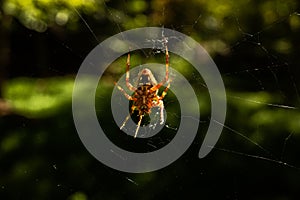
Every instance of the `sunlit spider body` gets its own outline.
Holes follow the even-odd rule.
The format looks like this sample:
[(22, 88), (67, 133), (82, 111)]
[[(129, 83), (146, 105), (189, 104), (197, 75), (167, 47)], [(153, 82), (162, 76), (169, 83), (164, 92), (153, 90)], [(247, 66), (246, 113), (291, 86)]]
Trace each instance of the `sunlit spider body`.
[(162, 100), (165, 96), (169, 87), (170, 87), (170, 82), (160, 96), (158, 95), (158, 91), (160, 87), (168, 81), (169, 77), (169, 56), (167, 46), (166, 48), (166, 72), (165, 77), (159, 84), (155, 79), (152, 72), (146, 68), (141, 71), (138, 76), (138, 82), (137, 87), (134, 87), (129, 81), (130, 72), (129, 74), (130, 62), (130, 54), (128, 54), (126, 68), (126, 86), (133, 92), (134, 92), (132, 96), (128, 95), (121, 86), (119, 86), (115, 81), (115, 84), (117, 87), (124, 95), (128, 100), (133, 101), (133, 103), (131, 107), (131, 111), (124, 121), (120, 129), (124, 127), (129, 118), (136, 109), (138, 112), (139, 120), (137, 126), (134, 137), (136, 137), (138, 133), (141, 123), (142, 119), (146, 114), (150, 114), (153, 107), (160, 107), (160, 124), (164, 124), (164, 112), (163, 114), (164, 105)]

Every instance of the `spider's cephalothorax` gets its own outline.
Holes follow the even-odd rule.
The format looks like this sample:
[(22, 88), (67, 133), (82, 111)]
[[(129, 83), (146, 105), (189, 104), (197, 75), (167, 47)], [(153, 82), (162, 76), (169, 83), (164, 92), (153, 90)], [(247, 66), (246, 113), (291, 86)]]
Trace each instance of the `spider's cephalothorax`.
[(164, 79), (158, 84), (151, 71), (146, 68), (141, 71), (138, 76), (138, 82), (137, 87), (132, 86), (132, 85), (129, 81), (130, 55), (129, 53), (127, 58), (126, 75), (126, 86), (135, 93), (131, 96), (126, 93), (122, 87), (120, 87), (115, 81), (115, 84), (120, 91), (124, 94), (127, 99), (133, 101), (133, 103), (131, 107), (131, 111), (124, 121), (120, 129), (124, 127), (130, 116), (135, 110), (138, 110), (139, 121), (138, 122), (136, 131), (134, 137), (136, 137), (141, 124), (142, 119), (145, 114), (151, 114), (151, 108), (156, 107), (160, 107), (160, 124), (164, 124), (164, 115), (163, 113), (164, 105), (162, 100), (165, 96), (170, 85), (170, 82), (168, 85), (160, 96), (157, 94), (160, 87), (168, 81), (169, 77), (169, 56), (167, 46), (166, 47), (166, 74)]

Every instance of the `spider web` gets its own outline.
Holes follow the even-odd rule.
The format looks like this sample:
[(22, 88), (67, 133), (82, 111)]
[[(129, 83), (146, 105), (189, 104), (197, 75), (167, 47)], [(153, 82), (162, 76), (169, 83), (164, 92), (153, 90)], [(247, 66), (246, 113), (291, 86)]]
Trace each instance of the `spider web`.
[[(220, 52), (230, 52), (239, 57), (245, 49), (249, 51), (255, 51), (259, 50), (263, 59), (262, 63), (249, 62), (248, 58), (244, 63), (239, 63), (234, 67), (227, 68), (226, 64), (218, 63), (220, 70), (225, 81), (225, 86), (229, 92), (227, 93), (229, 104), (237, 103), (243, 105), (251, 105), (279, 111), (284, 110), (288, 118), (289, 112), (298, 112), (299, 96), (299, 89), (296, 81), (298, 77), (292, 71), (293, 66), (288, 59), (283, 56), (279, 56), (271, 50), (269, 45), (265, 45), (264, 40), (265, 32), (273, 28), (281, 25), (294, 16), (299, 16), (299, 13), (293, 11), (290, 15), (277, 20), (271, 24), (253, 33), (244, 31), (241, 23), (239, 17), (235, 16), (233, 18), (236, 27), (240, 34), (240, 39), (232, 43), (223, 49), (217, 50)], [(297, 133), (292, 131), (286, 132), (279, 136), (274, 136), (280, 145), (272, 147), (265, 141), (256, 140), (249, 132), (243, 131), (243, 127), (234, 123), (234, 121), (223, 124), (224, 130), (219, 143), (213, 148), (214, 154), (223, 153), (230, 157), (235, 157), (238, 159), (246, 160), (251, 163), (255, 161), (262, 162), (269, 162), (272, 164), (281, 166), (285, 168), (292, 168), (297, 175), (300, 169), (299, 164), (296, 160), (287, 160), (288, 154), (294, 154), (289, 147), (290, 143), (298, 141)], [(283, 97), (283, 100), (269, 99), (265, 101), (239, 94), (246, 92), (269, 92)], [(176, 30), (185, 29), (187, 26), (190, 31), (189, 34), (197, 31), (198, 23), (202, 19), (200, 14), (192, 24), (171, 27)], [(105, 4), (115, 26), (120, 33), (123, 31), (120, 24), (115, 19), (117, 17), (106, 4)], [(205, 84), (199, 75), (195, 75), (191, 81), (197, 87), (205, 88)], [(249, 147), (249, 151), (240, 151), (240, 146), (233, 146), (230, 142), (232, 138)], [(237, 88), (231, 88), (230, 81), (239, 81), (243, 82), (247, 80), (246, 89), (243, 84)], [(82, 16), (81, 17), (83, 22), (93, 36), (99, 42), (96, 36), (97, 34), (88, 24)], [(125, 179), (136, 186), (140, 185), (138, 180), (125, 175)], [(155, 48), (149, 53), (154, 56), (163, 52), (159, 48)], [(166, 128), (177, 131), (177, 128), (171, 124), (166, 124)], [(146, 143), (155, 149), (160, 147), (150, 141)], [(229, 106), (228, 112), (229, 118), (234, 110)], [(210, 120), (209, 117), (199, 123), (207, 124)], [(171, 66), (176, 65), (178, 61), (172, 61), (171, 55)], [(260, 125), (253, 129), (260, 132)], [(288, 86), (283, 86), (285, 81), (289, 82)], [(195, 146), (199, 146), (199, 142), (195, 142)], [(165, 16), (165, 9), (161, 14)], [(237, 200), (239, 195), (235, 194)], [(290, 101), (291, 97), (295, 99)], [(149, 54), (142, 52), (148, 56)]]
[[(298, 75), (293, 73), (295, 66), (287, 56), (278, 55), (267, 42), (265, 43), (267, 32), (274, 28), (281, 26), (293, 17), (299, 17), (299, 12), (293, 12), (286, 16), (281, 18), (253, 33), (245, 31), (239, 17), (235, 15), (232, 20), (241, 38), (220, 49), (210, 51), (212, 54), (225, 55), (229, 52), (233, 55), (232, 59), (237, 58), (241, 56), (245, 57), (245, 61), (238, 63), (233, 63), (234, 67), (227, 67), (226, 59), (217, 63), (225, 82), (225, 86), (228, 91), (227, 96), (229, 104), (228, 113), (228, 118), (231, 118), (235, 111), (234, 104), (239, 104), (243, 110), (243, 105), (247, 106), (251, 106), (283, 113), (287, 118), (290, 115), (295, 116), (294, 113), (299, 113), (299, 105), (300, 99), (298, 83)], [(257, 162), (264, 166), (264, 162), (270, 163), (268, 167), (274, 167), (279, 166), (299, 175), (300, 170), (299, 163), (293, 155), (293, 147), (289, 147), (292, 143), (294, 147), (299, 141), (298, 130), (293, 131), (289, 130), (283, 130), (281, 134), (274, 134), (274, 138), (276, 145), (271, 145), (266, 141), (261, 138), (263, 134), (273, 134), (264, 132), (264, 128), (260, 128), (263, 124), (257, 123), (251, 132), (247, 131), (245, 127), (236, 120), (227, 120), (226, 124), (220, 124), (225, 128), (217, 145), (213, 147), (213, 154), (227, 154), (224, 156), (239, 160), (241, 162), (245, 161), (250, 163)], [(201, 14), (195, 18), (194, 23), (182, 25), (172, 25), (173, 30), (184, 30), (189, 29), (186, 33), (191, 35), (201, 28), (197, 23), (203, 19)], [(192, 73), (193, 77), (190, 80), (196, 88), (206, 89), (205, 83), (199, 75)], [(125, 176), (125, 179), (138, 188), (140, 184), (137, 176)], [(280, 98), (262, 98), (266, 100), (255, 99), (255, 93), (264, 94), (273, 94)], [(250, 51), (259, 51), (262, 61), (251, 61), (253, 54), (247, 55)], [(156, 47), (149, 53), (153, 56), (160, 54), (164, 51)], [(239, 199), (239, 190), (234, 185), (232, 193), (235, 199)], [(198, 122), (207, 126), (210, 120), (209, 116), (204, 116), (204, 120)], [(177, 131), (177, 127), (170, 123), (165, 125), (166, 128)], [(172, 60), (173, 54), (170, 59), (171, 66), (175, 66), (181, 62), (177, 60)], [(152, 151), (159, 147), (151, 141), (146, 144), (153, 147)], [(113, 20), (119, 33), (123, 31), (120, 25)], [(105, 6), (112, 18), (117, 17), (110, 10), (109, 6)], [(96, 35), (93, 31), (82, 18), (83, 22), (86, 24), (92, 35)], [(248, 150), (240, 151), (242, 145), (246, 145)], [(239, 145), (236, 146), (231, 143), (232, 140), (238, 141)], [(201, 140), (199, 136), (199, 140), (194, 143), (198, 148)], [(239, 86), (230, 83), (232, 82), (240, 82)], [(164, 17), (166, 7), (161, 13)], [(235, 177), (236, 181), (242, 181)], [(146, 56), (150, 55), (144, 52)], [(178, 177), (182, 176), (177, 174)]]
[[(274, 52), (273, 43), (268, 39), (269, 31), (276, 30), (284, 25), (294, 17), (300, 17), (300, 13), (293, 11), (269, 24), (258, 28), (253, 32), (246, 31), (245, 24), (240, 16), (235, 15), (226, 20), (235, 28), (238, 38), (225, 44), (216, 39), (216, 44), (210, 44), (204, 39), (199, 41), (212, 56), (218, 66), (225, 84), (228, 102), (227, 119), (225, 124), (221, 124), (224, 128), (218, 143), (212, 148), (212, 152), (203, 161), (196, 158), (210, 120), (209, 108), (201, 108), (201, 117), (199, 134), (190, 148), (180, 159), (165, 169), (145, 175), (134, 175), (101, 168), (116, 182), (128, 183), (129, 193), (133, 193), (137, 190), (145, 192), (149, 184), (158, 184), (154, 186), (156, 192), (152, 197), (163, 193), (167, 193), (177, 189), (185, 193), (197, 193), (192, 186), (197, 185), (209, 191), (225, 188), (219, 193), (220, 197), (227, 199), (239, 199), (248, 196), (258, 199), (261, 189), (254, 186), (255, 192), (251, 192), (250, 184), (256, 184), (261, 180), (266, 187), (263, 194), (273, 197), (270, 189), (266, 189), (281, 181), (288, 185), (282, 189), (290, 189), (279, 194), (286, 198), (291, 198), (289, 194), (294, 195), (296, 190), (293, 184), (299, 179), (300, 163), (297, 157), (299, 142), (299, 110), (300, 100), (299, 75), (295, 61), (287, 54)], [(168, 24), (168, 27), (193, 37), (201, 30), (205, 20), (199, 11), (191, 22), (178, 22), (179, 24)], [(205, 83), (200, 75), (190, 70), (180, 69), (183, 74), (188, 77), (199, 98), (207, 102), (204, 106), (209, 105), (209, 97)], [(133, 52), (141, 57), (132, 62), (132, 66), (140, 65), (149, 60), (158, 58), (163, 65), (164, 59), (163, 48), (155, 48)], [(79, 16), (83, 25), (87, 31), (85, 40), (91, 41), (91, 49), (105, 38), (98, 38), (101, 33), (97, 27), (93, 27), (81, 13), (74, 8), (74, 12)], [(161, 148), (169, 142), (171, 137), (159, 136), (136, 145), (138, 149), (147, 146), (146, 152)], [(122, 33), (124, 29), (115, 10), (103, 1), (103, 5), (107, 11), (109, 20), (115, 33)], [(116, 77), (116, 73), (124, 73), (126, 56), (115, 61), (119, 69), (113, 72), (112, 67), (108, 69), (104, 81), (111, 81)], [(83, 59), (88, 51), (70, 45), (66, 42), (59, 43), (77, 58)], [(170, 60), (171, 67), (175, 68), (186, 61), (171, 53)], [(113, 142), (118, 143), (118, 137), (124, 137), (121, 141), (128, 140), (124, 147), (133, 151), (132, 141), (123, 136), (112, 136)], [(77, 191), (75, 184), (64, 185), (58, 182), (57, 186), (59, 190)], [(177, 127), (175, 121), (169, 120), (164, 127), (176, 135)], [(277, 130), (271, 127), (282, 122), (284, 127), (287, 122), (293, 124), (296, 128), (284, 128)], [(161, 18), (165, 19), (170, 11), (168, 7), (163, 7), (161, 11)], [(272, 173), (282, 173), (289, 177), (288, 179), (274, 178)], [(116, 190), (114, 184), (110, 182), (109, 178), (105, 178), (100, 184), (106, 184)], [(56, 74), (65, 74), (54, 66), (49, 68)], [(97, 98), (105, 101), (107, 94), (98, 93)], [(168, 111), (168, 106), (174, 104), (173, 100), (169, 97), (165, 105)], [(179, 119), (178, 113), (171, 112), (167, 115)], [(287, 31), (281, 35), (273, 36), (279, 38), (287, 35), (292, 31)], [(266, 177), (270, 181), (264, 181), (260, 169), (264, 172)], [(220, 177), (222, 169), (226, 174), (223, 181)], [(53, 162), (54, 171), (61, 169)], [(166, 25), (163, 20), (158, 24), (162, 27)], [(253, 171), (247, 168), (248, 164), (254, 167)], [(102, 177), (102, 173), (95, 172), (97, 177)], [(166, 196), (171, 197), (176, 196), (177, 192)], [(207, 185), (199, 183), (203, 180), (207, 181)], [(140, 197), (140, 195), (128, 194), (124, 195)], [(167, 177), (159, 183), (160, 177)], [(214, 196), (214, 194), (204, 193), (208, 196)], [(124, 5), (123, 12), (128, 13)], [(97, 111), (104, 111), (100, 106)], [(252, 60), (256, 58), (258, 53), (259, 60)], [(286, 119), (281, 121), (280, 115)], [(263, 138), (271, 138), (270, 142)], [(122, 1), (125, 6), (128, 2)], [(107, 195), (105, 190), (100, 191)], [(94, 168), (99, 171), (99, 166)], [(228, 181), (228, 186), (223, 186)], [(283, 46), (287, 43), (283, 40)], [(251, 118), (251, 122), (245, 122)], [(250, 181), (249, 186), (245, 182)], [(232, 167), (228, 161), (232, 162)], [(218, 167), (210, 165), (220, 165)], [(247, 174), (252, 175), (252, 179)], [(138, 60), (142, 57), (147, 58)], [(268, 118), (264, 116), (272, 116)]]

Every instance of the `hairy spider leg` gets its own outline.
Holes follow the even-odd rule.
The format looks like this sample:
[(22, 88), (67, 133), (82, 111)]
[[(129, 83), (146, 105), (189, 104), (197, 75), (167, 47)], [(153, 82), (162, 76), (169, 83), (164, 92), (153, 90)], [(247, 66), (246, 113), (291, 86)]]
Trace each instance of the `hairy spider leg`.
[(132, 91), (136, 91), (137, 89), (136, 87), (132, 86), (132, 85), (129, 81), (130, 75), (129, 71), (130, 67), (130, 53), (128, 53), (128, 55), (126, 65), (126, 86)]
[(162, 100), (158, 100), (156, 104), (155, 103), (155, 107), (159, 107), (160, 109), (160, 124), (161, 126), (164, 122), (164, 115), (163, 111), (164, 107), (164, 104)]
[(167, 45), (166, 46), (166, 73), (165, 82), (167, 82), (169, 78), (169, 55)]
[[(136, 106), (132, 105), (131, 110), (131, 111), (127, 116), (122, 124), (120, 128), (120, 130), (123, 129), (131, 115), (133, 114), (135, 109), (136, 109)], [(138, 99), (134, 98), (126, 93), (122, 87), (120, 86), (115, 82), (115, 84), (117, 87), (124, 95), (128, 100), (136, 100)], [(137, 130), (136, 130), (134, 138), (136, 138), (141, 122), (142, 118), (143, 115), (140, 115), (140, 118), (137, 126)]]
[(162, 94), (159, 98), (159, 100), (162, 100), (165, 96), (166, 95), (168, 90), (170, 86), (170, 81), (167, 86), (162, 93)]
[[(131, 113), (127, 115), (127, 116), (122, 125), (120, 128), (120, 130), (123, 128), (130, 117), (133, 113), (136, 108), (137, 107), (133, 105), (131, 108)], [(144, 115), (139, 115), (139, 119), (135, 133), (134, 137), (135, 139), (137, 135), (141, 124), (142, 119)]]
[(117, 87), (123, 94), (128, 100), (136, 100), (136, 98), (134, 98), (126, 93), (124, 89), (120, 86), (116, 83), (118, 82), (114, 82), (114, 83)]
[(137, 125), (137, 127), (134, 137), (135, 139), (137, 135), (141, 124), (142, 119), (144, 115), (139, 115), (139, 121)]
[(127, 116), (122, 124), (120, 128), (120, 130), (123, 128), (130, 117), (133, 113), (136, 108), (136, 106), (132, 105), (131, 110), (131, 111)]
[(160, 124), (162, 125), (164, 122), (164, 115), (163, 111), (164, 107), (164, 104), (162, 100), (165, 96), (166, 95), (168, 90), (170, 86), (170, 83), (168, 83), (168, 85), (164, 90), (161, 96), (158, 97), (158, 100), (156, 106), (160, 108)]

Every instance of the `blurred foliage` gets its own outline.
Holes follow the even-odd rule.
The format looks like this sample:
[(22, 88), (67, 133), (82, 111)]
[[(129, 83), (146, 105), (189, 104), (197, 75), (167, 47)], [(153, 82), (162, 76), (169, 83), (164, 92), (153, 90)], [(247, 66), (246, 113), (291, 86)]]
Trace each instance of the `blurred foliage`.
[[(299, 195), (299, 146), (300, 140), (299, 81), (300, 21), (299, 2), (295, 0), (237, 1), (171, 0), (110, 0), (2, 0), (0, 4), (0, 73), (1, 97), (11, 105), (12, 112), (0, 118), (0, 199), (66, 199), (75, 200), (98, 199), (126, 199), (185, 198), (193, 193), (205, 199), (297, 199)], [(198, 97), (201, 114), (199, 133), (193, 145), (180, 159), (173, 164), (156, 172), (144, 174), (129, 174), (112, 170), (95, 160), (84, 147), (76, 133), (72, 118), (71, 105), (74, 76), (86, 54), (97, 44), (108, 37), (125, 30), (147, 26), (165, 26), (181, 32), (190, 36), (202, 44), (214, 59), (224, 79), (228, 102), (226, 126), (216, 147), (209, 156), (201, 160), (196, 157), (210, 120), (210, 105), (209, 94), (201, 77), (185, 60), (171, 53), (170, 64), (190, 81)], [(117, 60), (108, 68), (100, 82), (103, 90), (98, 90), (95, 98), (98, 118), (105, 129), (110, 130), (109, 138), (118, 144), (144, 150), (152, 150), (169, 142), (176, 130), (178, 124), (170, 122), (170, 128), (166, 128), (166, 135), (149, 139), (158, 146), (151, 146), (148, 142), (136, 140), (133, 146), (131, 138), (126, 136), (115, 124), (107, 109), (110, 105), (110, 96), (114, 83), (125, 71), (126, 55)], [(132, 67), (148, 62), (164, 63), (164, 54), (153, 50), (132, 52)], [(178, 108), (171, 88), (165, 100), (166, 108), (172, 122), (179, 121), (175, 112)], [(88, 90), (88, 83), (82, 83), (82, 90)]]
[(61, 26), (70, 25), (67, 27), (71, 28), (78, 23), (78, 19), (79, 17), (77, 13), (75, 13), (79, 11), (90, 15), (97, 13), (101, 18), (101, 9), (103, 13), (103, 7), (98, 5), (97, 1), (91, 0), (85, 0), (87, 1), (79, 0), (74, 0), (70, 1), (66, 0), (60, 0), (56, 1), (48, 0), (4, 0), (2, 7), (5, 14), (14, 16), (18, 18), (22, 24), (28, 28), (39, 32), (43, 32), (47, 30), (47, 28), (55, 23)]
[(30, 118), (32, 117), (37, 118), (42, 117), (46, 117), (50, 115), (57, 114), (61, 111), (61, 108), (71, 103), (72, 92), (73, 88), (73, 78), (58, 78), (54, 78), (44, 79), (20, 78), (11, 80), (4, 86), (3, 93), (4, 98), (9, 101), (13, 108), (16, 113), (23, 115)]
[[(82, 22), (80, 18), (88, 18), (104, 25), (105, 27), (107, 20), (119, 29), (119, 31), (140, 27), (149, 26), (160, 26), (162, 25), (175, 27), (177, 30), (188, 33), (196, 40), (201, 41), (201, 43), (211, 55), (218, 54), (227, 54), (231, 44), (241, 37), (247, 37), (251, 38), (255, 41), (259, 35), (255, 35), (254, 33), (267, 27), (274, 23), (289, 17), (287, 28), (299, 33), (300, 29), (300, 18), (297, 12), (298, 2), (294, 0), (283, 1), (283, 0), (257, 2), (245, 1), (223, 1), (213, 0), (208, 3), (202, 0), (193, 0), (184, 5), (181, 1), (153, 0), (149, 2), (142, 0), (134, 0), (126, 2), (121, 0), (117, 1), (75, 0), (70, 1), (66, 0), (59, 0), (55, 1), (47, 0), (4, 0), (2, 6), (4, 14), (14, 16), (25, 26), (30, 29), (40, 32), (44, 32), (49, 28), (55, 29), (56, 26), (66, 28), (72, 31), (78, 30), (79, 26)], [(279, 53), (286, 54), (291, 53), (294, 49), (294, 41), (289, 38), (277, 34), (278, 38), (273, 34), (272, 39), (277, 38), (272, 43), (274, 44), (272, 48)], [(287, 31), (280, 29), (278, 33)], [(96, 30), (102, 27), (95, 27)], [(198, 31), (191, 31), (194, 29)]]

